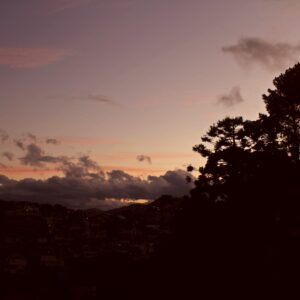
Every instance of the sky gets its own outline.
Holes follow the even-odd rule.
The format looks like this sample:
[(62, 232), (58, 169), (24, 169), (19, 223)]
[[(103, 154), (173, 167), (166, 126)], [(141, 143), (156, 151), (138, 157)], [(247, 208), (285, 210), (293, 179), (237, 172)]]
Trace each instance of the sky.
[[(264, 105), (261, 97), (272, 85), (273, 78), (298, 61), (300, 54), (300, 41), (298, 31), (300, 24), (300, 5), (297, 0), (213, 0), (207, 1), (193, 0), (0, 0), (0, 137), (1, 143), (0, 174), (15, 184), (20, 180), (47, 181), (54, 176), (67, 176), (70, 166), (80, 168), (84, 175), (90, 170), (113, 174), (117, 170), (137, 180), (142, 180), (147, 185), (154, 178), (163, 180), (168, 172), (176, 174), (190, 163), (197, 166), (203, 165), (203, 159), (191, 150), (211, 124), (224, 117), (241, 115), (250, 119), (256, 119), (259, 112), (264, 112)], [(121, 197), (132, 198), (130, 194)]]

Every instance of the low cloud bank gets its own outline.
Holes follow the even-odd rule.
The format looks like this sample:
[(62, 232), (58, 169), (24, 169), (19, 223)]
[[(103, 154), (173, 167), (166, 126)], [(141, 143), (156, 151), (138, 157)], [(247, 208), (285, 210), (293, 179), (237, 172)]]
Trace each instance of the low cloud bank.
[(146, 179), (131, 175), (121, 170), (116, 170), (106, 173), (101, 172), (94, 173), (78, 172), (72, 165), (66, 172), (64, 177), (55, 176), (45, 180), (38, 180), (29, 178), (17, 181), (0, 174), (0, 199), (10, 201), (30, 201), (40, 203), (60, 204), (72, 208), (78, 209), (97, 208), (106, 210), (122, 206), (141, 201), (141, 199), (148, 200), (153, 200), (164, 194), (167, 194), (179, 197), (188, 194), (193, 184), (186, 181), (188, 173), (182, 170), (167, 171), (164, 175), (158, 176), (150, 176)]

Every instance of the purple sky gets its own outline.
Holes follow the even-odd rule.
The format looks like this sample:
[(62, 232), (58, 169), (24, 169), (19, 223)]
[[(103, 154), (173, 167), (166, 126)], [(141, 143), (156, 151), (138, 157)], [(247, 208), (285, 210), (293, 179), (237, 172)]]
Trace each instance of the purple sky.
[[(36, 135), (40, 146), (47, 155), (75, 157), (87, 154), (106, 170), (120, 169), (136, 175), (162, 174), (168, 170), (183, 168), (187, 163), (202, 164), (201, 158), (192, 152), (192, 146), (200, 141), (200, 137), (213, 122), (228, 115), (242, 115), (253, 120), (265, 108), (260, 96), (270, 88), (274, 77), (298, 60), (300, 52), (299, 47), (300, 6), (297, 1), (261, 0), (213, 0), (207, 1), (189, 0), (0, 0), (0, 128), (10, 136), (2, 144), (2, 152), (14, 153), (11, 161), (5, 155), (0, 159), (2, 173), (12, 178), (39, 177), (45, 178), (56, 173), (53, 166), (47, 164), (40, 168), (25, 164), (19, 158), (25, 155), (24, 150), (15, 146), (15, 139), (28, 143), (28, 132)], [(58, 139), (60, 143), (56, 145), (44, 142), (48, 138)]]

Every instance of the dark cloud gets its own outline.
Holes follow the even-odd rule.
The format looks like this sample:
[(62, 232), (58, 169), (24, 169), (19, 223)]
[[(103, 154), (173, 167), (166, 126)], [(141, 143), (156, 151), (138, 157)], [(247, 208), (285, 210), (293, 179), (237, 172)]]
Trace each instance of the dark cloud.
[(97, 171), (101, 170), (101, 169), (97, 162), (93, 161), (88, 155), (82, 155), (84, 156), (80, 156), (78, 160), (79, 164), (80, 164), (85, 168), (91, 170)]
[(138, 161), (142, 162), (145, 161), (149, 163), (150, 165), (152, 162), (152, 160), (150, 156), (143, 155), (139, 155), (136, 157)]
[(26, 146), (23, 140), (19, 139), (15, 139), (14, 142), (17, 147), (23, 151), (27, 150), (26, 149)]
[(46, 144), (51, 144), (56, 145), (60, 144), (60, 141), (54, 138), (48, 138), (45, 140)]
[(54, 138), (41, 138), (32, 133), (27, 133), (29, 134), (24, 135), (20, 138), (18, 138), (14, 139), (14, 144), (20, 149), (24, 151), (25, 151), (27, 146), (32, 143), (37, 144), (44, 144), (42, 143), (56, 145), (60, 144), (60, 141)]
[(32, 143), (26, 146), (26, 152), (25, 156), (20, 158), (21, 164), (26, 165), (34, 167), (39, 168), (45, 167), (45, 163), (57, 163), (61, 161), (61, 159), (60, 158), (48, 155), (45, 155), (44, 151), (37, 145), (33, 143)]
[(1, 129), (0, 130), (0, 140), (3, 144), (4, 143), (9, 140), (9, 135), (6, 133), (7, 132)]
[(95, 177), (77, 176), (70, 176), (67, 174), (63, 177), (52, 177), (46, 180), (37, 180), (30, 178), (24, 179), (19, 181), (10, 179), (0, 174), (0, 198), (9, 201), (32, 201), (40, 203), (56, 203), (73, 208), (89, 208), (94, 207), (102, 209), (106, 209), (121, 206), (122, 199), (131, 199), (132, 201), (140, 199), (146, 199), (153, 200), (164, 194), (169, 194), (175, 196), (182, 196), (188, 194), (192, 186), (192, 183), (187, 183), (186, 178), (188, 173), (182, 170), (169, 171), (160, 176), (150, 176), (146, 179), (130, 175), (120, 170), (115, 170), (103, 175), (100, 171), (100, 176)]
[(258, 64), (268, 69), (273, 71), (282, 70), (282, 68), (286, 67), (294, 63), (299, 59), (300, 55), (300, 45), (291, 45), (287, 43), (273, 42), (267, 41), (263, 39), (254, 37), (255, 38), (241, 38), (236, 45), (227, 46), (222, 48), (223, 52), (231, 54), (242, 66), (247, 67), (253, 64)]
[(93, 179), (100, 178), (104, 178), (104, 174), (101, 168), (97, 163), (87, 156), (83, 155), (78, 158), (75, 162), (71, 158), (63, 157), (57, 158), (59, 165), (58, 169), (64, 173), (66, 177), (71, 178), (91, 179), (92, 177)]
[(6, 151), (2, 153), (2, 156), (6, 158), (7, 160), (12, 161), (14, 158), (14, 154), (10, 152)]
[(228, 94), (224, 94), (218, 97), (218, 103), (228, 107), (231, 107), (238, 104), (243, 102), (244, 100), (242, 96), (241, 97), (240, 87), (236, 86), (232, 88)]
[(32, 143), (25, 146), (25, 156), (19, 158), (21, 164), (33, 167), (34, 168), (43, 168), (48, 167), (51, 163), (52, 167), (54, 166), (58, 170), (63, 172), (67, 178), (99, 178), (99, 176), (104, 176), (101, 167), (87, 155), (82, 155), (77, 158), (70, 157), (64, 156), (55, 156), (46, 154), (44, 150), (37, 144)]

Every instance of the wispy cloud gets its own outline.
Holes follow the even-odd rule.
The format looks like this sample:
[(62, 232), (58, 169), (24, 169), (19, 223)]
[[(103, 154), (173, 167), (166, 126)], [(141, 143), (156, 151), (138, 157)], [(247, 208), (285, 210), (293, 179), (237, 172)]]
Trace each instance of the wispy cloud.
[(152, 164), (152, 160), (150, 156), (143, 155), (139, 155), (135, 158), (140, 162), (144, 162), (145, 161), (149, 163), (150, 164)]
[(228, 107), (231, 107), (238, 104), (243, 102), (244, 100), (242, 96), (241, 97), (240, 87), (238, 86), (236, 86), (232, 88), (229, 93), (221, 95), (218, 98), (218, 103)]
[(104, 105), (118, 106), (122, 106), (121, 105), (109, 97), (101, 94), (90, 94), (86, 95), (80, 95), (76, 96), (72, 95), (51, 95), (47, 97), (50, 99), (62, 100), (71, 101), (86, 101), (84, 102), (90, 101)]
[(228, 53), (232, 55), (243, 67), (248, 67), (254, 64), (257, 64), (269, 70), (274, 71), (281, 70), (286, 67), (296, 62), (300, 57), (300, 45), (292, 45), (287, 43), (277, 42), (273, 42), (269, 41), (259, 38), (255, 37), (251, 38), (241, 38), (236, 44), (228, 46), (223, 47), (222, 50), (224, 53)]
[(106, 96), (102, 95), (96, 95), (90, 94), (92, 95), (88, 95), (86, 99), (89, 100), (100, 103), (105, 104), (113, 105), (117, 105), (117, 103), (113, 100)]
[(62, 60), (68, 56), (72, 55), (74, 52), (68, 49), (50, 48), (0, 48), (0, 65), (16, 69), (20, 68), (20, 69), (24, 68), (26, 69), (35, 68), (43, 66), (52, 64)]

